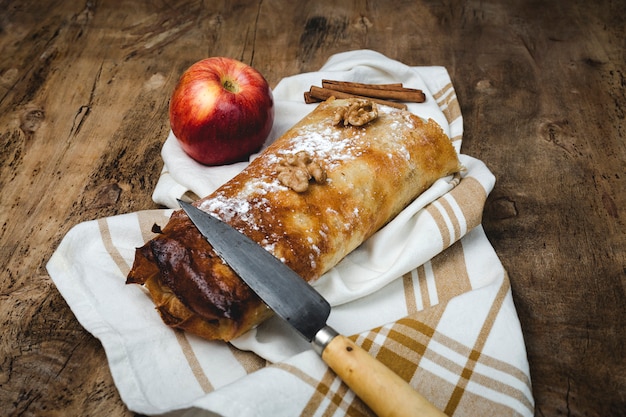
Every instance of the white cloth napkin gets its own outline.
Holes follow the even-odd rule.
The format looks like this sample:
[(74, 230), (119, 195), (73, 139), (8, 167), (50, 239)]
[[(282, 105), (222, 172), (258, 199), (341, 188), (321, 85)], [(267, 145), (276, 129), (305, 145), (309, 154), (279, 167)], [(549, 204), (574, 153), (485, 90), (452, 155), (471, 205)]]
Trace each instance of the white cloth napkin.
[[(442, 178), (396, 218), (313, 285), (334, 305), (329, 323), (393, 369), (448, 415), (533, 415), (534, 404), (524, 343), (507, 275), (480, 226), (484, 203), (494, 184), (494, 177), (482, 162), (465, 155), (459, 155), (466, 169), (461, 178)], [(211, 342), (165, 327), (142, 287), (124, 284), (136, 248), (152, 237), (151, 225), (167, 223), (171, 209), (138, 212), (77, 224), (63, 239), (47, 266), (51, 277), (83, 326), (102, 341), (120, 397), (132, 411), (148, 414), (248, 416), (369, 415), (370, 411), (345, 387), (301, 338), (278, 318), (272, 319), (231, 343)], [(268, 143), (313, 109), (302, 101), (303, 92), (323, 78), (374, 83), (399, 82), (426, 92), (426, 103), (410, 105), (410, 111), (439, 122), (460, 152), (462, 119), (456, 95), (446, 69), (441, 67), (410, 67), (372, 51), (362, 50), (333, 55), (320, 71), (286, 78), (275, 87), (276, 121)], [(175, 199), (191, 194), (205, 196), (241, 170), (246, 164), (207, 168), (186, 157), (170, 133), (163, 147), (164, 170), (153, 195), (155, 202), (176, 208)]]

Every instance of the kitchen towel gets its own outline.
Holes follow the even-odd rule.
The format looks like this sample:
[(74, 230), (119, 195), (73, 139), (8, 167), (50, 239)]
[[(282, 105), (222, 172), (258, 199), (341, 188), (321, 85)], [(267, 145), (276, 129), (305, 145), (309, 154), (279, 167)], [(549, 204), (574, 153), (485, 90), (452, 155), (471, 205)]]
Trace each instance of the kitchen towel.
[[(465, 168), (461, 176), (441, 179), (397, 217), (313, 285), (334, 305), (328, 322), (396, 372), (448, 415), (533, 415), (534, 405), (525, 347), (506, 272), (481, 227), (482, 209), (495, 180), (485, 163), (461, 153), (460, 158)], [(165, 225), (179, 197), (191, 199), (208, 194), (242, 169), (247, 163), (208, 168), (195, 163), (183, 154), (171, 133), (163, 145), (164, 169), (152, 196), (157, 203), (171, 208), (132, 213), (80, 223), (69, 231), (47, 264), (49, 274), (81, 324), (102, 342), (116, 386), (129, 409), (147, 415), (166, 414), (192, 416), (307, 416), (311, 415), (350, 416), (372, 415), (368, 408), (329, 370), (308, 344), (278, 318), (271, 319), (231, 343), (206, 340), (165, 327), (143, 288), (124, 283), (133, 261), (135, 249), (153, 236), (152, 225)], [(373, 51), (362, 50), (333, 55), (319, 71), (285, 78), (275, 87), (276, 120), (269, 142), (311, 111), (313, 104), (303, 104), (302, 93), (323, 78), (372, 83), (400, 82), (426, 92), (426, 103), (408, 105), (411, 112), (439, 122), (459, 153), (463, 131), (461, 111), (449, 76), (444, 67), (409, 67)]]

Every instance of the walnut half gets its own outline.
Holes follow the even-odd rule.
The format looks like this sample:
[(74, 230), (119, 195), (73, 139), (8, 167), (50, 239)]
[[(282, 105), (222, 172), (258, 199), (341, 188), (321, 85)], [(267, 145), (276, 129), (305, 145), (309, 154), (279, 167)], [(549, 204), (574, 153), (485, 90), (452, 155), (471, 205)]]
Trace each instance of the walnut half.
[(361, 99), (352, 99), (347, 106), (343, 106), (338, 108), (335, 113), (334, 122), (335, 125), (343, 123), (344, 126), (352, 125), (353, 126), (362, 126), (377, 118), (378, 116), (378, 109), (376, 103), (369, 100)]
[(318, 184), (326, 181), (326, 173), (319, 163), (313, 161), (310, 155), (306, 151), (301, 151), (295, 154), (285, 156), (276, 169), (278, 180), (284, 185), (297, 192), (303, 192), (307, 190), (311, 179), (315, 180)]

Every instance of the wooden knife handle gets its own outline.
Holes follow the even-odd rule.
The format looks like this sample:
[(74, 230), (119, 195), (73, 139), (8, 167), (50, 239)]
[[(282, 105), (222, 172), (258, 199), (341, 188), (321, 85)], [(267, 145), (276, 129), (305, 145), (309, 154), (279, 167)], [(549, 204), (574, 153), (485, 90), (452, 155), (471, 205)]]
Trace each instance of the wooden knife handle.
[(429, 416), (445, 417), (445, 414), (436, 408), (399, 376), (349, 339), (341, 335), (337, 335), (326, 346), (322, 352), (322, 358), (329, 366), (379, 417), (398, 416)]

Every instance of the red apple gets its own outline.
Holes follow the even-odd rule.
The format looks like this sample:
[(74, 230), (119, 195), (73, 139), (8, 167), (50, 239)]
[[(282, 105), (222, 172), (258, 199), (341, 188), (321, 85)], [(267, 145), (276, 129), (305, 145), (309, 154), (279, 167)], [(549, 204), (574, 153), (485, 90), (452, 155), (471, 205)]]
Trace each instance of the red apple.
[(254, 68), (234, 59), (222, 57), (211, 57), (195, 63), (184, 72), (173, 92), (170, 102), (169, 110), (170, 126), (184, 151), (193, 159), (205, 165), (219, 165), (242, 161), (261, 148), (272, 128), (274, 117), (274, 108), (272, 92), (265, 78)]

